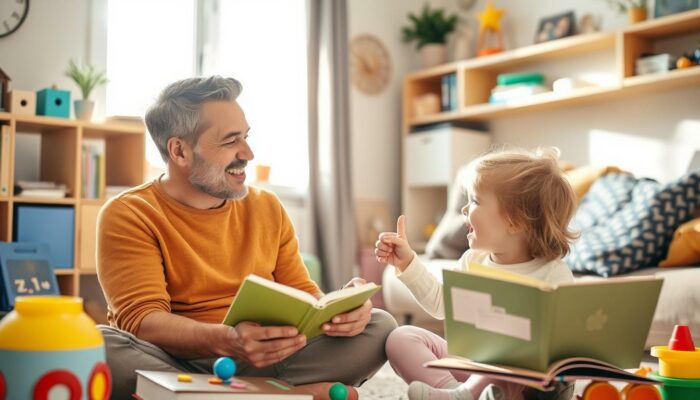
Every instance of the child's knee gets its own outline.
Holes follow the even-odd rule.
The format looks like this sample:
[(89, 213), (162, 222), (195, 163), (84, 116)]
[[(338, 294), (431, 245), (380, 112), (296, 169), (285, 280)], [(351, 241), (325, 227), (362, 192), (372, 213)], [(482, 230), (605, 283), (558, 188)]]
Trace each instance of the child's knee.
[(419, 338), (417, 332), (420, 328), (408, 325), (398, 327), (391, 332), (388, 337), (385, 344), (385, 350), (389, 359), (409, 350), (412, 343), (416, 343)]

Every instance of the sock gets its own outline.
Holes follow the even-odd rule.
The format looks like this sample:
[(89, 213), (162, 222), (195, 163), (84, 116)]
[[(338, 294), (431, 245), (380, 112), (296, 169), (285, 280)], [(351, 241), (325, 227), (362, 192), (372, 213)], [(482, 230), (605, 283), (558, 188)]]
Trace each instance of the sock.
[(444, 388), (434, 388), (420, 381), (414, 381), (409, 385), (408, 392), (408, 396), (409, 400), (474, 400), (469, 390), (463, 385), (456, 381), (446, 384)]

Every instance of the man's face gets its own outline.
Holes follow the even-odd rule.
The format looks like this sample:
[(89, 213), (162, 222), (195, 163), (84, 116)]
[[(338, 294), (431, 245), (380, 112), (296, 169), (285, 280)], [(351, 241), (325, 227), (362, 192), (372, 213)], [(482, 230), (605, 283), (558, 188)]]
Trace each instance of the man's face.
[(242, 110), (236, 101), (213, 101), (204, 103), (201, 109), (200, 118), (200, 135), (193, 151), (193, 159), (189, 179), (190, 183), (199, 190), (213, 197), (224, 199), (241, 199), (248, 193), (245, 184), (246, 173), (244, 169), (249, 161), (253, 159), (254, 155), (247, 142), (249, 127)]

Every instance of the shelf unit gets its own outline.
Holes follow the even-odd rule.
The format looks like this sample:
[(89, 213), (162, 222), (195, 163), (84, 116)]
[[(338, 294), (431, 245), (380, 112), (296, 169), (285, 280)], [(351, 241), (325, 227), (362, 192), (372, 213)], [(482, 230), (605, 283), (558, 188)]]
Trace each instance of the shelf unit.
[(81, 199), (81, 144), (83, 139), (92, 138), (100, 138), (105, 140), (105, 176), (107, 185), (124, 186), (135, 186), (144, 182), (146, 175), (145, 146), (145, 126), (130, 124), (104, 124), (50, 117), (21, 115), (0, 112), (0, 125), (10, 126), (10, 168), (9, 172), (10, 186), (13, 187), (16, 152), (16, 134), (37, 134), (41, 136), (40, 163), (39, 173), (40, 179), (65, 184), (68, 189), (68, 198), (53, 198), (31, 197), (11, 194), (0, 198), (0, 241), (12, 241), (13, 231), (14, 205), (21, 204), (64, 205), (74, 207), (74, 235), (73, 264), (71, 268), (55, 268), (57, 280), (62, 294), (76, 296), (80, 295), (81, 277), (95, 275), (95, 233), (97, 212), (104, 203), (104, 199)]
[[(402, 127), (404, 150), (415, 129), (423, 125), (451, 122), (483, 122), (527, 112), (551, 111), (559, 107), (621, 99), (681, 88), (700, 87), (700, 66), (643, 76), (634, 76), (635, 61), (642, 53), (654, 51), (658, 41), (681, 38), (685, 35), (700, 34), (700, 9), (635, 24), (619, 31), (579, 35), (516, 49), (488, 56), (454, 62), (409, 74), (404, 78), (403, 91)], [(499, 74), (537, 70), (542, 70), (551, 78), (576, 75), (582, 68), (576, 63), (583, 58), (593, 60), (593, 64), (607, 67), (609, 78), (605, 85), (574, 89), (564, 94), (550, 92), (537, 94), (516, 103), (502, 104), (489, 104), (488, 99)], [(409, 233), (409, 240), (421, 242), (423, 227), (434, 221), (435, 214), (443, 214), (446, 207), (449, 185), (440, 184), (429, 187), (415, 185), (408, 174), (410, 166), (418, 162), (438, 162), (455, 149), (449, 148), (445, 151), (416, 156), (404, 151), (402, 159), (402, 210), (410, 224), (417, 223)], [(414, 115), (413, 100), (420, 95), (433, 94), (440, 98), (442, 76), (456, 73), (458, 110), (418, 116)], [(471, 144), (465, 144), (467, 152)]]

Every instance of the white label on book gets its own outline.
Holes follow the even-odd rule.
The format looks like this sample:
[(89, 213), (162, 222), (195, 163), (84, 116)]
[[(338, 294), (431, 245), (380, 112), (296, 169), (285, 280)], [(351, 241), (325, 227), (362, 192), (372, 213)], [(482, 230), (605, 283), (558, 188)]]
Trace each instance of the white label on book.
[(455, 321), (474, 325), (478, 329), (497, 333), (517, 338), (531, 342), (531, 323), (530, 319), (514, 315), (508, 314), (505, 308), (492, 305), (492, 301), (491, 294), (454, 287), (453, 287), (451, 288), (452, 302), (452, 317)]
[(480, 310), (490, 310), (492, 305), (490, 294), (455, 287), (451, 287), (451, 291), (452, 299), (453, 319), (460, 322), (472, 324), (476, 324), (478, 314)]

